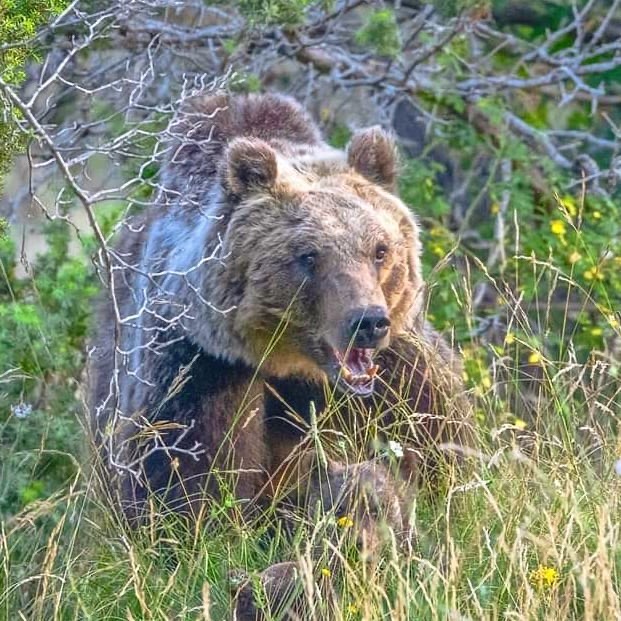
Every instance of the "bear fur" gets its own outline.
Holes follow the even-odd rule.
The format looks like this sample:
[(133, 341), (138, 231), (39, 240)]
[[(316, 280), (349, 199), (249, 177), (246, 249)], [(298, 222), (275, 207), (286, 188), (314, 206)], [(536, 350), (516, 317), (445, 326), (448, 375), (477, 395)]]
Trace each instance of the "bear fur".
[[(348, 430), (360, 445), (369, 445), (369, 429), (380, 420), (383, 438), (398, 439), (406, 449), (401, 462), (405, 480), (436, 467), (442, 447), (463, 444), (468, 415), (462, 397), (458, 362), (449, 347), (423, 319), (424, 286), (421, 274), (419, 228), (410, 210), (394, 195), (398, 161), (392, 137), (377, 127), (357, 132), (344, 152), (328, 146), (305, 111), (291, 98), (274, 95), (233, 96), (214, 94), (188, 98), (171, 124), (158, 202), (124, 223), (109, 261), (110, 287), (99, 306), (90, 364), (90, 409), (94, 437), (105, 468), (107, 484), (129, 519), (141, 519), (155, 501), (159, 507), (201, 518), (210, 497), (218, 496), (225, 487), (243, 501), (301, 488), (303, 478), (312, 488), (321, 482), (306, 466), (318, 456), (308, 449), (298, 461), (291, 458), (297, 447), (303, 446), (314, 414), (326, 425)], [(380, 318), (365, 326), (373, 346), (348, 349), (366, 320), (365, 309), (374, 309)], [(332, 456), (323, 460), (329, 479), (344, 487), (348, 469)], [(345, 382), (343, 374), (350, 366), (363, 375)], [(398, 522), (399, 508), (390, 508)], [(391, 483), (385, 491), (394, 499)]]

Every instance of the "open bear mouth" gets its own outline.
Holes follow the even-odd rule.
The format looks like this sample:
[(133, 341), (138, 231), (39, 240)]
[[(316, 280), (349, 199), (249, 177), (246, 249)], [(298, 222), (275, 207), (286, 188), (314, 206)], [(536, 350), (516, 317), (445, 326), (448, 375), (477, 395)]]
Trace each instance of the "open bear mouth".
[(338, 349), (333, 349), (334, 355), (338, 364), (337, 371), (337, 388), (341, 385), (358, 396), (368, 396), (373, 393), (374, 387), (375, 379), (380, 367), (373, 362), (374, 349), (352, 347), (343, 354)]

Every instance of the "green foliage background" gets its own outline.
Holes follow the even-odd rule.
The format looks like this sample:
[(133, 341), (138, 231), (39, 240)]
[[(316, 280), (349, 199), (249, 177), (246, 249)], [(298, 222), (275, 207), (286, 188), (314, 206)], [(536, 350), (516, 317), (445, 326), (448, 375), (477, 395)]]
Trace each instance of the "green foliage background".
[[(37, 47), (31, 43), (40, 28), (49, 22), (52, 17), (60, 13), (67, 5), (66, 0), (4, 0), (0, 9), (0, 79), (15, 86), (19, 85), (25, 75), (25, 65), (28, 59), (37, 58)], [(0, 126), (0, 193), (2, 189), (2, 178), (10, 163), (12, 155), (24, 147), (25, 136), (17, 130), (15, 123), (21, 116), (0, 96), (1, 111)]]

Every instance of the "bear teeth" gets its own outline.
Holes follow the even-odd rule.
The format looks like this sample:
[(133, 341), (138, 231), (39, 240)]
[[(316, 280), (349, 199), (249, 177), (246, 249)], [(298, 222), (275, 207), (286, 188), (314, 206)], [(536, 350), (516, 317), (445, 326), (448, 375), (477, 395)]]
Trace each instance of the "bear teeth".
[(356, 386), (369, 383), (377, 374), (379, 370), (379, 366), (373, 364), (372, 359), (373, 349), (352, 348), (346, 358), (336, 349), (335, 354), (341, 368), (341, 375), (345, 382), (353, 386)]

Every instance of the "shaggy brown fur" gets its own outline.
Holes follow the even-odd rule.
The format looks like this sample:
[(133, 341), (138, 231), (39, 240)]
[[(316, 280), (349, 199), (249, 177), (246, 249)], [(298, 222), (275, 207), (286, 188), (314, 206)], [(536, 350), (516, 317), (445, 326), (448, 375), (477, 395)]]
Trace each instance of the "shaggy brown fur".
[[(362, 445), (368, 441), (372, 421), (383, 438), (401, 440), (407, 448), (403, 461), (405, 479), (418, 476), (442, 442), (462, 442), (467, 406), (458, 402), (461, 391), (458, 366), (450, 350), (421, 317), (423, 289), (419, 257), (419, 229), (411, 213), (393, 193), (397, 167), (395, 146), (390, 136), (377, 127), (354, 134), (346, 153), (326, 146), (308, 115), (292, 99), (273, 95), (238, 97), (216, 95), (190, 98), (170, 127), (169, 156), (161, 176), (164, 188), (158, 205), (124, 225), (113, 261), (113, 286), (99, 312), (91, 366), (90, 404), (95, 437), (107, 469), (108, 484), (130, 519), (144, 517), (149, 500), (199, 519), (207, 498), (219, 495), (224, 485), (242, 500), (301, 486), (299, 466), (315, 459), (305, 440), (313, 403), (320, 414), (335, 387), (337, 397), (329, 409), (336, 424), (352, 430)], [(345, 355), (361, 331), (367, 308), (379, 314), (370, 348), (380, 369), (374, 390), (348, 392), (340, 374), (338, 351)], [(326, 475), (343, 507), (359, 492), (347, 480), (376, 480), (379, 496), (395, 498), (389, 476), (380, 464), (345, 466), (330, 460), (322, 475), (305, 477), (312, 486)], [(400, 506), (388, 508), (389, 522), (403, 525)]]

